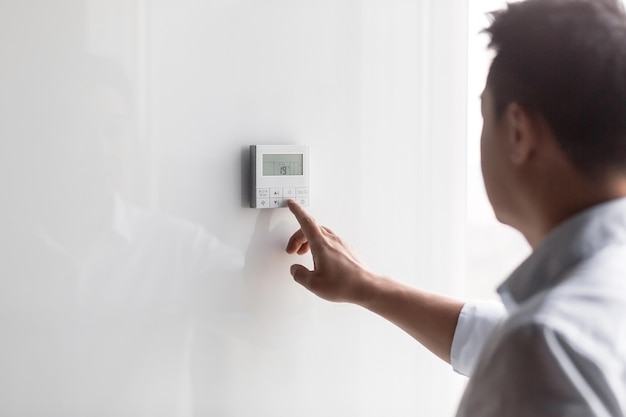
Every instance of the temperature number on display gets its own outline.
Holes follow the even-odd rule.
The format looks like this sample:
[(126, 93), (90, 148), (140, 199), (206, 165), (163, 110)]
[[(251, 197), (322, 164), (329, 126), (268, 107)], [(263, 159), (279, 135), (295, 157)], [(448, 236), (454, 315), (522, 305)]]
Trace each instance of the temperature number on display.
[(262, 169), (263, 176), (280, 176), (299, 175), (303, 175), (303, 154), (263, 154), (263, 171)]

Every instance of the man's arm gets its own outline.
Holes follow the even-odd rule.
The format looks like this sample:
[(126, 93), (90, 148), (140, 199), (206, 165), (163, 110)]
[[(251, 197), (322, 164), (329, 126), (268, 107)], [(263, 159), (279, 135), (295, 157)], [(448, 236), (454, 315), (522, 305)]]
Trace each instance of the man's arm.
[(304, 254), (311, 250), (315, 268), (311, 271), (301, 265), (293, 265), (290, 272), (296, 281), (320, 297), (330, 301), (352, 303), (364, 307), (397, 325), (442, 359), (450, 364), (450, 353), (459, 314), (463, 306), (463, 302), (417, 289), (375, 274), (365, 268), (348, 245), (328, 228), (321, 226), (297, 203), (289, 200), (289, 207), (299, 223), (301, 228), (290, 238), (286, 249), (288, 253)]

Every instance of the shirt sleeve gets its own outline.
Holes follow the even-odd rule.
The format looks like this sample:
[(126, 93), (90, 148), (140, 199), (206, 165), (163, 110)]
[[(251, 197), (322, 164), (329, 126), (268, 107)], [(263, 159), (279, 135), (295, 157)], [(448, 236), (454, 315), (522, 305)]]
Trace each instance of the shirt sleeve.
[(471, 376), (486, 341), (503, 320), (506, 318), (507, 312), (502, 304), (494, 301), (470, 301), (465, 304), (460, 313), (453, 339), (451, 350), (451, 363), (454, 370), (462, 375)]

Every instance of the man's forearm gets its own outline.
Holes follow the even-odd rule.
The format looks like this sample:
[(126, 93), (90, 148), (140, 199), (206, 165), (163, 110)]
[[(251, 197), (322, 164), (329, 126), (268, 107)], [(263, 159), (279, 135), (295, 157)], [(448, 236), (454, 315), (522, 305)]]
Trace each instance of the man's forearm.
[(417, 289), (385, 277), (372, 277), (365, 297), (356, 303), (388, 320), (401, 328), (432, 352), (450, 364), (451, 346), (459, 315), (464, 303), (458, 300)]

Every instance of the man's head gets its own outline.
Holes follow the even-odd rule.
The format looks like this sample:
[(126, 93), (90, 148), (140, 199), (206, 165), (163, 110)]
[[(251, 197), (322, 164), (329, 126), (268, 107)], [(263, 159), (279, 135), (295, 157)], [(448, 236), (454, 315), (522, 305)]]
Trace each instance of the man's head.
[[(534, 203), (531, 198), (559, 201), (552, 198), (556, 195), (567, 205), (567, 200), (584, 190), (581, 184), (598, 184), (617, 175), (626, 178), (626, 16), (619, 0), (528, 0), (523, 2), (509, 4), (506, 9), (492, 13), (492, 24), (484, 31), (491, 36), (490, 48), (496, 52), (489, 71), (483, 103), (485, 122), (483, 130), (483, 168), (487, 189), (497, 214), (501, 220), (521, 230), (520, 224), (528, 220), (530, 209), (524, 214), (516, 207)], [(514, 195), (516, 186), (531, 190), (520, 197)], [(580, 207), (593, 203), (580, 197), (578, 203)], [(533, 185), (542, 191), (532, 196)], [(607, 196), (597, 195), (596, 200), (608, 199)], [(559, 188), (557, 180), (568, 181)], [(510, 161), (502, 161), (504, 155)]]
[(507, 105), (515, 101), (528, 111), (544, 118), (552, 130), (559, 144), (577, 168), (587, 176), (601, 175), (608, 170), (626, 170), (626, 16), (619, 0), (529, 0), (524, 2), (510, 4), (507, 9), (493, 13), (492, 25), (485, 30), (491, 37), (490, 47), (497, 52), (490, 69), (487, 84), (493, 94), (496, 117), (501, 117)]

